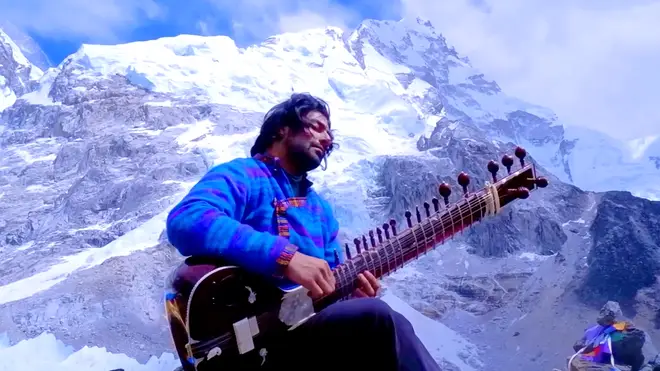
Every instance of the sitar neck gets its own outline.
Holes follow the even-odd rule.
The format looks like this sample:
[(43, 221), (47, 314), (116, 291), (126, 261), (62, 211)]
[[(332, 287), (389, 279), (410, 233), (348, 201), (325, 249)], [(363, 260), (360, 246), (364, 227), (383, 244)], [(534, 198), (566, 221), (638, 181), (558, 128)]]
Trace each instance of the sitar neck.
[(378, 278), (393, 272), (413, 260), (433, 249), (459, 232), (482, 219), (487, 214), (489, 202), (492, 198), (490, 193), (482, 191), (477, 194), (463, 198), (458, 202), (448, 207), (444, 210), (436, 210), (432, 213), (425, 207), (426, 217), (423, 221), (417, 209), (417, 225), (407, 218), (408, 228), (399, 233), (396, 232), (395, 223), (384, 224), (385, 238), (376, 244), (370, 239), (373, 244), (369, 247), (365, 237), (356, 240), (356, 248), (360, 250), (356, 256), (348, 259), (334, 270), (338, 288), (349, 293), (353, 291), (355, 280), (357, 273), (368, 270)]
[(458, 183), (463, 189), (463, 195), (459, 201), (450, 205), (448, 199), (452, 191), (447, 183), (442, 183), (439, 187), (439, 192), (444, 201), (444, 209), (440, 209), (440, 202), (434, 197), (432, 201), (433, 213), (429, 203), (425, 201), (423, 213), (416, 207), (416, 225), (412, 220), (412, 212), (405, 212), (407, 228), (397, 234), (396, 223), (393, 219), (376, 229), (376, 233), (369, 231), (368, 238), (364, 235), (354, 240), (356, 254), (351, 258), (351, 249), (346, 245), (346, 260), (333, 270), (337, 283), (335, 296), (348, 296), (354, 291), (357, 274), (367, 270), (377, 277), (381, 277), (400, 268), (409, 262), (426, 253), (465, 229), (480, 221), (486, 216), (497, 213), (502, 207), (515, 200), (528, 198), (531, 191), (538, 188), (545, 188), (549, 182), (543, 177), (537, 178), (532, 164), (525, 165), (524, 160), (526, 153), (521, 147), (516, 147), (515, 154), (519, 159), (522, 168), (512, 173), (513, 158), (507, 155), (503, 156), (502, 163), (507, 169), (509, 175), (497, 181), (498, 164), (492, 160), (488, 164), (488, 169), (492, 176), (492, 183), (487, 182), (485, 187), (476, 193), (468, 194), (469, 176), (462, 172), (457, 179)]

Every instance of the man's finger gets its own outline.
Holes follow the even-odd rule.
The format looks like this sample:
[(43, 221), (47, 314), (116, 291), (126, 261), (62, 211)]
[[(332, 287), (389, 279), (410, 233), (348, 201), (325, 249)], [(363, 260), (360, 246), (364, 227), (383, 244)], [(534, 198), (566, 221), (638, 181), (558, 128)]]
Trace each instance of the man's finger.
[(372, 273), (368, 271), (365, 271), (359, 275), (365, 278), (360, 280), (362, 284), (365, 288), (369, 288), (364, 292), (370, 293), (368, 294), (374, 293), (370, 296), (376, 296), (377, 293), (380, 288), (380, 284), (378, 280)]
[(375, 296), (375, 290), (367, 279), (364, 274), (358, 274), (358, 279), (360, 282), (360, 288), (366, 295), (371, 297)]
[(377, 292), (380, 287), (380, 283), (378, 279), (372, 274), (368, 271), (365, 271), (364, 274), (366, 278), (371, 286)]
[(334, 289), (336, 285), (336, 281), (333, 273), (328, 264), (324, 260), (324, 266), (322, 271), (325, 279), (332, 287), (334, 291)]
[(322, 289), (324, 295), (327, 295), (333, 292), (335, 288), (336, 287), (322, 277), (315, 282), (319, 285), (318, 286)]
[(354, 296), (357, 297), (367, 297), (367, 295), (359, 288), (354, 291)]
[(319, 285), (316, 282), (312, 281), (306, 287), (309, 291), (309, 296), (313, 298), (317, 298), (323, 295), (323, 291)]
[(370, 285), (366, 285), (363, 290), (369, 297), (374, 297), (376, 296), (376, 292), (375, 288), (374, 288)]
[(363, 288), (364, 287), (370, 286), (369, 282), (366, 278), (364, 274), (360, 273), (357, 277), (359, 282), (359, 287)]

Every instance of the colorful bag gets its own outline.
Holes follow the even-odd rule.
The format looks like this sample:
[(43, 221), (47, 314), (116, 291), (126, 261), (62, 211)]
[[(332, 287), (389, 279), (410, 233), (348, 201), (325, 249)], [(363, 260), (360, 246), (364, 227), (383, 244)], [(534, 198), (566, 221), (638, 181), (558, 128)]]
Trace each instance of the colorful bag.
[[(642, 352), (642, 348), (645, 342), (645, 335), (643, 331), (635, 328), (626, 322), (618, 322), (608, 326), (596, 325), (586, 330), (584, 337), (584, 346), (575, 353), (569, 360), (569, 370), (574, 370), (579, 371), (593, 369), (588, 367), (601, 367), (606, 366), (609, 368), (597, 368), (600, 370), (606, 370), (621, 371), (615, 363), (615, 353), (617, 362), (632, 366), (632, 370), (639, 370), (644, 360)], [(578, 368), (578, 363), (581, 368)]]

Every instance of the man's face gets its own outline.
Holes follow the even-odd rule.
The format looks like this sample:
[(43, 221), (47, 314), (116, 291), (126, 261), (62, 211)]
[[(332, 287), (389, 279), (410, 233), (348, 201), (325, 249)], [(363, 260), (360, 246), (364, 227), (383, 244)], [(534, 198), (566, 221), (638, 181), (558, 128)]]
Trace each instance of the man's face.
[(308, 172), (318, 167), (321, 163), (326, 154), (326, 152), (332, 143), (332, 138), (330, 134), (328, 120), (323, 114), (318, 111), (310, 111), (304, 117), (307, 123), (308, 127), (297, 133), (289, 131), (285, 138), (285, 142), (289, 159), (296, 167), (301, 172)]

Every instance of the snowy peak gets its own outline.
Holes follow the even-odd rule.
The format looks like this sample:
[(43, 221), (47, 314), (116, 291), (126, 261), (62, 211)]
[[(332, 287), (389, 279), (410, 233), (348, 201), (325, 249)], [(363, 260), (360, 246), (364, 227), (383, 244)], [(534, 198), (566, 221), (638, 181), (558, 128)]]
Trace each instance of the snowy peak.
[[(564, 140), (560, 143), (559, 148), (553, 157), (549, 158), (550, 166), (561, 179), (564, 174), (568, 176), (567, 180), (579, 186), (584, 189), (596, 191), (619, 190), (628, 190), (636, 196), (652, 199), (660, 199), (660, 169), (654, 161), (654, 156), (660, 153), (660, 145), (651, 138), (643, 138), (638, 140), (625, 142), (616, 139), (599, 132), (576, 126), (565, 126), (564, 131)], [(564, 169), (563, 173), (559, 169)]]
[(18, 47), (25, 57), (34, 65), (43, 71), (45, 71), (53, 65), (49, 58), (41, 48), (37, 42), (24, 31), (10, 22), (6, 21), (0, 20), (0, 30), (7, 34)]
[(556, 147), (563, 139), (563, 127), (557, 123), (557, 117), (552, 111), (506, 96), (496, 82), (488, 80), (483, 73), (472, 67), (468, 58), (462, 56), (437, 32), (429, 21), (418, 18), (413, 20), (402, 20), (397, 22), (368, 20), (362, 23), (348, 39), (348, 46), (367, 74), (375, 75), (387, 73), (394, 74), (398, 83), (389, 83), (390, 88), (418, 107), (422, 117), (446, 118), (467, 123), (473, 123), (493, 137), (504, 142), (515, 142), (527, 145), (542, 146), (549, 143)]
[[(181, 36), (113, 46), (85, 45), (56, 68), (47, 69), (35, 90), (19, 96), (14, 104), (2, 112), (0, 131), (0, 241), (5, 269), (0, 276), (0, 312), (20, 337), (47, 328), (74, 345), (94, 343), (144, 356), (171, 348), (162, 312), (162, 296), (151, 294), (180, 257), (161, 239), (166, 211), (215, 163), (246, 155), (259, 129), (264, 111), (297, 91), (307, 91), (328, 100), (341, 149), (332, 155), (327, 171), (313, 172), (315, 186), (332, 204), (345, 236), (351, 238), (390, 218), (400, 218), (409, 207), (437, 195), (437, 183), (446, 180), (457, 190), (456, 173), (466, 171), (474, 180), (472, 190), (489, 177), (485, 165), (520, 144), (543, 167), (562, 177), (572, 177), (577, 185), (631, 190), (641, 184), (656, 188), (659, 181), (639, 181), (649, 168), (627, 160), (630, 149), (613, 139), (585, 130), (579, 132), (563, 127), (551, 111), (508, 96), (453, 49), (425, 20), (396, 22), (366, 21), (354, 32), (325, 28), (275, 36), (249, 48), (240, 48), (228, 37)], [(541, 269), (560, 270), (568, 280), (586, 252), (576, 249), (596, 242), (587, 231), (597, 210), (594, 196), (554, 180), (552, 186), (507, 210), (514, 218), (486, 221), (445, 246), (439, 259), (430, 254), (416, 268), (423, 279), (401, 277), (400, 293), (409, 300), (433, 298), (418, 309), (431, 317), (456, 309), (472, 317), (503, 308), (511, 298), (512, 315), (490, 323), (495, 327), (525, 318), (522, 313), (537, 302), (544, 284), (535, 277), (550, 277), (545, 270), (523, 285), (531, 266), (514, 255), (537, 261)], [(420, 318), (396, 299), (389, 303), (407, 314), (424, 342), (445, 370), (480, 370), (482, 357), (505, 356), (497, 352), (476, 353), (480, 350), (452, 331)], [(27, 67), (11, 51), (12, 77), (31, 82)], [(451, 324), (467, 329), (480, 341), (486, 336), (465, 317)], [(566, 240), (567, 263), (560, 267), (555, 252)], [(119, 368), (138, 370), (138, 365), (118, 362), (99, 371)], [(647, 139), (643, 157), (657, 152), (656, 142)], [(514, 344), (527, 336), (512, 337), (507, 326), (499, 331)], [(551, 369), (540, 367), (501, 367), (485, 361), (494, 369)], [(92, 359), (87, 352), (77, 352), (68, 359)], [(535, 354), (528, 349), (518, 349), (510, 354)], [(50, 365), (38, 364), (35, 369), (48, 369)], [(490, 259), (505, 254), (506, 260)], [(452, 202), (462, 197), (454, 192)], [(110, 279), (117, 284), (102, 285)]]
[[(280, 101), (287, 98), (292, 90), (312, 91), (323, 96), (332, 95), (332, 90), (328, 85), (326, 69), (353, 59), (343, 46), (339, 30), (323, 29), (293, 34), (284, 34), (273, 37), (260, 44), (245, 48), (238, 48), (232, 39), (223, 36), (207, 37), (187, 35), (111, 46), (85, 45), (77, 52), (64, 61), (61, 68), (75, 86), (84, 86), (100, 79), (125, 77), (136, 87), (156, 93), (169, 94), (176, 97), (231, 104), (242, 109), (263, 111)], [(325, 60), (332, 60), (326, 67)]]
[(449, 66), (469, 66), (467, 59), (461, 59), (453, 48), (448, 47), (445, 38), (441, 35), (436, 33), (431, 23), (417, 19), (416, 23), (403, 20), (397, 22), (368, 20), (363, 22), (349, 37), (349, 47), (363, 67), (367, 68), (371, 61), (373, 68), (378, 68), (378, 61), (373, 57), (374, 52), (401, 67), (396, 72), (404, 74), (411, 72), (431, 86), (436, 86), (449, 83)]
[(36, 85), (36, 81), (44, 74), (39, 68), (31, 64), (14, 41), (0, 28), (0, 112), (14, 103), (18, 97), (33, 90)]
[[(515, 143), (527, 147), (537, 160), (561, 179), (589, 190), (602, 191), (614, 189), (629, 190), (642, 197), (660, 198), (657, 186), (642, 186), (638, 184), (657, 184), (656, 179), (660, 177), (660, 142), (653, 137), (625, 143), (600, 133), (578, 127), (565, 127), (553, 111), (506, 95), (494, 81), (490, 81), (479, 71), (472, 66), (468, 58), (461, 56), (429, 22), (418, 18), (414, 20), (390, 21), (364, 21), (348, 38), (348, 47), (368, 75), (385, 79), (386, 71), (394, 75), (398, 83), (388, 82), (389, 88), (419, 109), (420, 116), (433, 120), (441, 119), (429, 139), (422, 135), (418, 142), (418, 149), (424, 149), (433, 138), (449, 128), (461, 130), (475, 138), (487, 137), (500, 143)], [(475, 130), (484, 132), (478, 135)]]
[(506, 119), (494, 119), (490, 124), (490, 129), (494, 132), (498, 133), (501, 137), (511, 138), (515, 141), (523, 140), (528, 141), (536, 146), (543, 146), (547, 144), (556, 145), (562, 141), (564, 136), (564, 128), (560, 125), (556, 125), (551, 121), (522, 110), (517, 110), (506, 114)]
[(656, 169), (660, 169), (660, 136), (657, 135), (653, 136), (649, 136), (629, 141), (626, 144), (629, 149), (633, 161), (634, 160), (648, 160), (653, 163)]
[[(3, 43), (4, 56), (10, 56), (12, 68), (3, 68), (4, 98), (4, 108), (18, 100), (37, 105), (72, 105), (99, 100), (125, 93), (136, 93), (154, 105), (221, 103), (243, 111), (264, 112), (294, 91), (305, 91), (324, 98), (333, 107), (337, 132), (347, 157), (384, 154), (393, 142), (401, 152), (417, 151), (432, 133), (444, 130), (444, 124), (435, 125), (442, 119), (480, 131), (483, 137), (501, 144), (513, 143), (527, 147), (536, 160), (563, 180), (590, 190), (627, 190), (652, 198), (654, 185), (640, 190), (633, 178), (660, 177), (660, 143), (653, 138), (626, 143), (586, 129), (565, 127), (552, 110), (506, 95), (497, 84), (471, 65), (468, 58), (459, 54), (429, 21), (418, 18), (396, 21), (365, 20), (353, 31), (345, 32), (338, 28), (328, 27), (272, 36), (261, 43), (240, 49), (231, 38), (223, 36), (208, 37), (187, 35), (116, 45), (84, 45), (55, 68), (47, 70), (37, 87), (28, 86), (42, 73), (30, 64), (10, 42)], [(612, 174), (612, 165), (620, 170)], [(658, 184), (650, 179), (644, 184)], [(18, 116), (7, 113), (4, 118)]]

